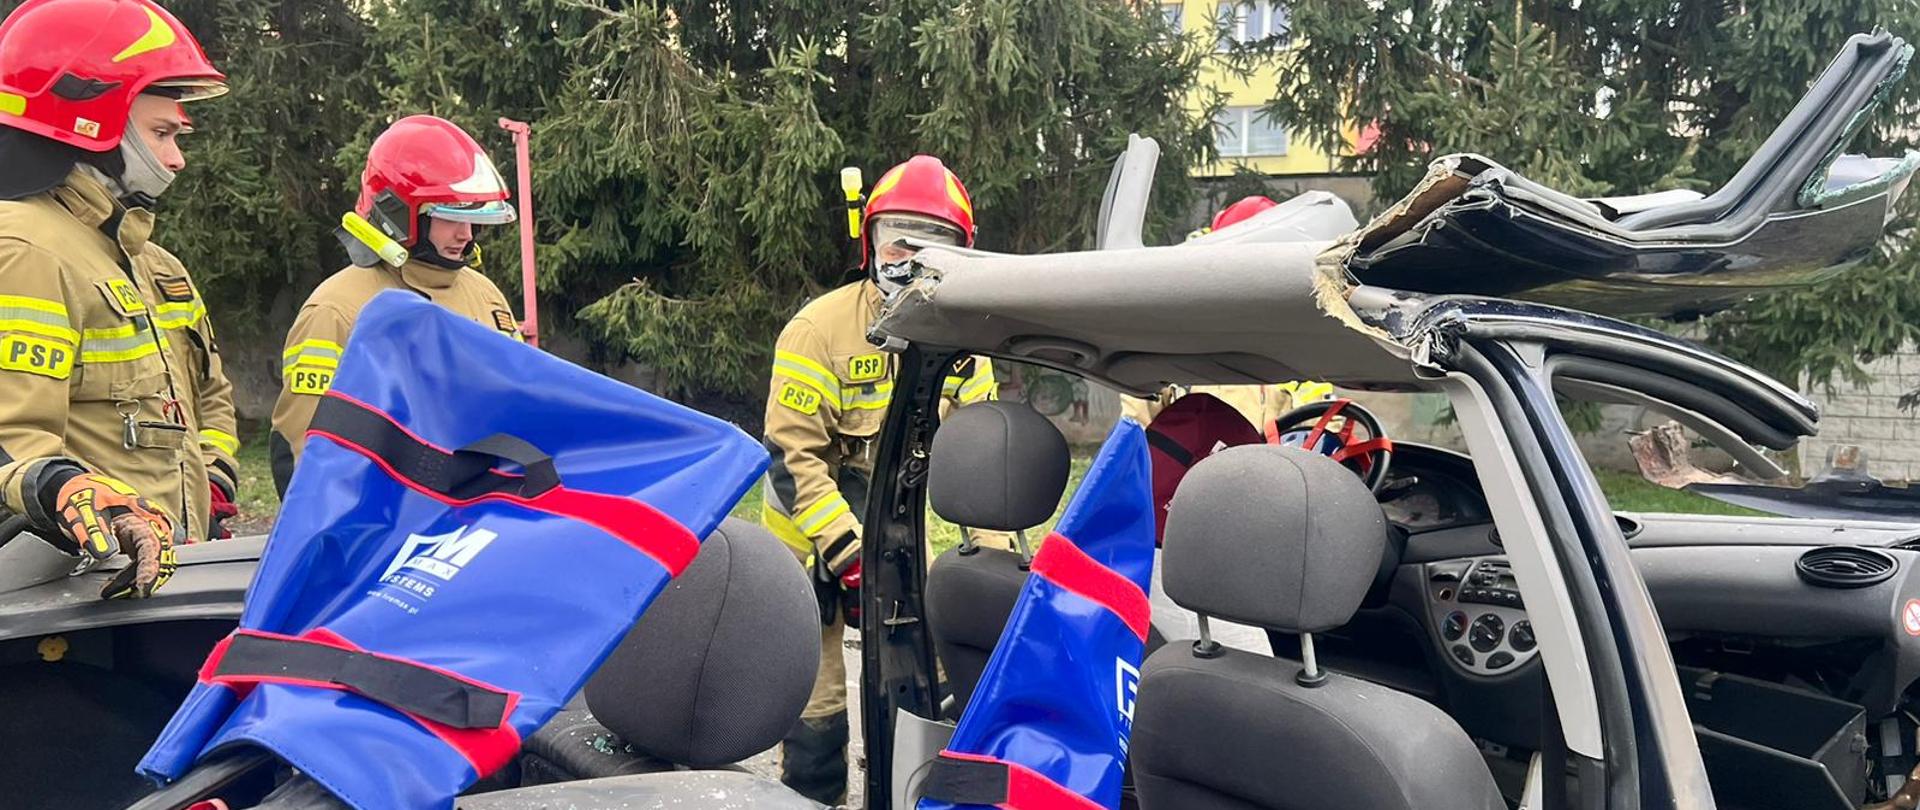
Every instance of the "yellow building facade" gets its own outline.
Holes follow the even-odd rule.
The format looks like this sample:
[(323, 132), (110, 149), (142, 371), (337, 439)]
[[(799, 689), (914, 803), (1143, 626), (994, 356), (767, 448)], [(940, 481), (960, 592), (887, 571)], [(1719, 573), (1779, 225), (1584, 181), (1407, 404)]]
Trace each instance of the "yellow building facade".
[[(1215, 117), (1216, 145), (1221, 157), (1215, 162), (1197, 167), (1192, 174), (1202, 177), (1229, 176), (1240, 166), (1270, 176), (1333, 174), (1340, 171), (1338, 156), (1326, 152), (1282, 123), (1270, 120), (1260, 110), (1273, 97), (1278, 78), (1277, 65), (1263, 66), (1243, 77), (1220, 63), (1208, 64), (1202, 75), (1203, 86), (1226, 94), (1225, 106)], [(1225, 50), (1233, 41), (1250, 42), (1288, 35), (1290, 16), (1283, 0), (1183, 0), (1159, 5), (1164, 16), (1181, 34), (1211, 42), (1218, 39), (1217, 50)]]

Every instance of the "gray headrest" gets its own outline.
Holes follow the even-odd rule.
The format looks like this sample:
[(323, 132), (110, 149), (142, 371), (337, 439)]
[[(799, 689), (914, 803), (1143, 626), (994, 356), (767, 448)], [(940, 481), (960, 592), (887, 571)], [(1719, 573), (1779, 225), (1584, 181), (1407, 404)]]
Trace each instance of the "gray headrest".
[(1374, 496), (1350, 470), (1322, 455), (1277, 446), (1250, 445), (1230, 448), (1203, 459), (1183, 478), (1169, 506), (1163, 549), (1163, 588), (1175, 603), (1199, 613), (1284, 632), (1318, 632), (1339, 627), (1351, 619), (1376, 576), (1388, 537), (1384, 516)]
[(996, 531), (1024, 530), (1041, 524), (1054, 514), (1065, 490), (1069, 466), (1069, 450), (1063, 435), (1044, 417), (1023, 403), (988, 401), (961, 407), (945, 418), (933, 437), (928, 485), (931, 508), (944, 519), (963, 526)]
[(819, 613), (807, 576), (786, 546), (756, 524), (729, 518), (710, 536), (690, 566), (669, 584), (584, 688), (588, 705), (599, 722), (646, 754), (695, 769), (742, 761), (775, 745), (795, 723), (811, 691), (819, 662)]

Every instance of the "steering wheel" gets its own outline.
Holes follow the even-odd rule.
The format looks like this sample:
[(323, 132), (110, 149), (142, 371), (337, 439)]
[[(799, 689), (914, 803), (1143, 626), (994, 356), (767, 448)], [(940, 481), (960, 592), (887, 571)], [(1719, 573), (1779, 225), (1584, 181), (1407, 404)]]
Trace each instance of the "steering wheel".
[[(1364, 408), (1348, 399), (1335, 399), (1311, 403), (1284, 414), (1273, 423), (1268, 432), (1268, 444), (1295, 447), (1324, 454), (1347, 467), (1362, 479), (1371, 491), (1378, 492), (1387, 479), (1394, 444), (1385, 434), (1377, 418)], [(1356, 428), (1362, 435), (1356, 437)]]

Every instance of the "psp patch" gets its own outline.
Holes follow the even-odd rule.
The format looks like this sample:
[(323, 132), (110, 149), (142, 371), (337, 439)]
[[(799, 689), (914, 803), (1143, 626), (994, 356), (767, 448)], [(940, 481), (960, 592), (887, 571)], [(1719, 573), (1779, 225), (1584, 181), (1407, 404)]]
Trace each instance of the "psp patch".
[(783, 406), (806, 415), (813, 415), (817, 413), (821, 400), (821, 395), (817, 392), (805, 388), (797, 384), (789, 382), (782, 387), (778, 397), (778, 402)]
[(64, 342), (30, 335), (14, 334), (0, 340), (0, 369), (24, 372), (61, 380), (67, 379), (70, 375), (74, 360), (74, 349)]
[(318, 396), (323, 395), (329, 390), (335, 373), (334, 369), (315, 366), (296, 365), (288, 374), (288, 382), (290, 391), (295, 394)]
[(111, 279), (99, 283), (97, 286), (105, 297), (110, 307), (116, 312), (127, 317), (145, 313), (147, 309), (144, 297), (131, 281), (124, 279)]
[(876, 352), (852, 357), (848, 362), (848, 372), (847, 381), (855, 383), (871, 382), (882, 378), (885, 374), (887, 365), (885, 354)]

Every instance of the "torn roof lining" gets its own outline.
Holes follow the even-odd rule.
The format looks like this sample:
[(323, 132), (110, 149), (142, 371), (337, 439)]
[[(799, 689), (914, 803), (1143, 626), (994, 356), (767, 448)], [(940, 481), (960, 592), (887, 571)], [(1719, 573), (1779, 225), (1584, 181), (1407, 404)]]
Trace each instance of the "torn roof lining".
[(1432, 386), (1415, 374), (1407, 349), (1363, 321), (1346, 303), (1351, 290), (1335, 264), (1316, 265), (1316, 257), (1328, 243), (1268, 243), (1177, 246), (1023, 256), (1011, 256), (929, 247), (917, 256), (927, 273), (885, 307), (873, 330), (879, 335), (1051, 366), (1137, 393), (1150, 393), (1165, 384), (1240, 384), (1313, 378), (1355, 388), (1424, 389)]

